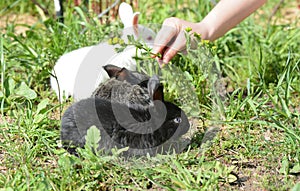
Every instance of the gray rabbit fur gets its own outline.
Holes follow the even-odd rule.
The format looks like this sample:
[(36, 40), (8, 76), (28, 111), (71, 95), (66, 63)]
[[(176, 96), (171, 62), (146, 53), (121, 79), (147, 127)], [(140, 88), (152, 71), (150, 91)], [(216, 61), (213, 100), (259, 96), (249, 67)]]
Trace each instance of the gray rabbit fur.
[[(136, 72), (127, 70), (126, 68), (122, 68), (112, 65), (108, 65), (103, 67), (108, 74), (110, 79), (100, 84), (97, 89), (93, 92), (92, 97), (100, 98), (105, 99), (110, 101), (124, 104), (129, 107), (133, 105), (138, 106), (144, 107), (148, 107), (149, 105), (153, 104), (148, 91), (148, 87), (149, 76)], [(155, 85), (161, 86), (157, 77), (158, 76), (151, 77), (151, 86), (157, 86)]]
[(68, 108), (63, 116), (61, 126), (61, 139), (64, 147), (70, 152), (76, 154), (76, 147), (83, 147), (85, 144), (85, 136), (89, 127), (94, 125), (101, 131), (101, 138), (98, 148), (108, 152), (115, 147), (120, 148), (129, 147), (129, 149), (122, 154), (129, 156), (135, 156), (148, 154), (153, 155), (157, 153), (165, 153), (171, 148), (170, 143), (172, 144), (188, 131), (189, 127), (189, 122), (184, 112), (177, 106), (169, 102), (164, 101), (163, 96), (163, 87), (157, 76), (150, 77), (140, 73), (130, 71), (124, 68), (120, 68), (112, 65), (109, 65), (104, 67), (110, 77), (108, 81), (101, 84), (94, 92), (91, 98), (85, 99), (75, 103)]

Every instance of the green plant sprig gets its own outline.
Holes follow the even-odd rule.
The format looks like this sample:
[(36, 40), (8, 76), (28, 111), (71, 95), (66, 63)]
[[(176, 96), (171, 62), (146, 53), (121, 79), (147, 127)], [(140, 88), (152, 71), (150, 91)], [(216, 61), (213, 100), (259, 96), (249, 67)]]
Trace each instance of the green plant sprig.
[(128, 41), (127, 43), (122, 39), (118, 37), (115, 37), (108, 40), (108, 43), (111, 45), (119, 45), (119, 47), (116, 47), (116, 50), (118, 53), (123, 51), (126, 47), (131, 46), (133, 46), (137, 48), (138, 49), (143, 50), (147, 53), (145, 54), (151, 55), (148, 57), (154, 58), (152, 57), (162, 58), (162, 55), (159, 53), (156, 54), (152, 52), (152, 48), (151, 48), (144, 43), (139, 40), (134, 38), (133, 35), (127, 35)]

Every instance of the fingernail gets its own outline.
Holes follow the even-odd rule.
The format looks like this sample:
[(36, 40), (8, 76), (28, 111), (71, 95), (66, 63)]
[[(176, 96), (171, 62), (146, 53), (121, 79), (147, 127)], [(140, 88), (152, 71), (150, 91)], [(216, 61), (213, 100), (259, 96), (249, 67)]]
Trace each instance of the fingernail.
[(164, 62), (160, 59), (158, 58), (156, 59), (159, 64), (162, 64)]
[(168, 57), (164, 57), (162, 61), (164, 64), (170, 63), (168, 62), (170, 61)]
[(156, 57), (156, 61), (157, 61), (160, 67), (161, 68), (164, 63), (163, 63), (162, 59)]

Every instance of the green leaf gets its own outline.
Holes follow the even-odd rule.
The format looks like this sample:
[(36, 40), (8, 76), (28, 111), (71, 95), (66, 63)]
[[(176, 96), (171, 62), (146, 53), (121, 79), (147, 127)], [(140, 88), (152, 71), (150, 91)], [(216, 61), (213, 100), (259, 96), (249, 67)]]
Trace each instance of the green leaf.
[(184, 75), (186, 76), (189, 81), (193, 81), (193, 77), (192, 76), (188, 71), (184, 71)]
[(15, 190), (10, 187), (8, 187), (6, 188), (1, 188), (0, 191), (12, 191)]
[(113, 155), (116, 156), (117, 156), (126, 151), (128, 151), (129, 147), (125, 147), (120, 149), (114, 148), (111, 150)]
[(286, 175), (287, 173), (288, 175), (289, 166), (289, 162), (287, 156), (284, 156), (282, 160), (281, 167), (279, 172)]
[(80, 7), (76, 7), (74, 8), (77, 13), (79, 14), (82, 19), (83, 19), (84, 23), (87, 23), (87, 20), (84, 13)]
[(95, 150), (97, 150), (98, 146), (98, 144), (101, 138), (100, 135), (100, 131), (97, 127), (93, 125), (94, 126), (92, 126), (88, 129), (87, 134), (85, 137), (86, 142), (86, 146)]
[(238, 179), (235, 175), (231, 174), (229, 174), (227, 178), (227, 179), (229, 183), (233, 183), (237, 181)]
[(292, 189), (291, 191), (300, 191), (300, 183), (297, 183)]
[(0, 92), (0, 98), (3, 98), (4, 96), (3, 92), (1, 90)]
[(258, 113), (254, 104), (252, 100), (253, 99), (248, 99), (247, 101), (251, 108), (254, 112), (257, 117), (258, 115)]
[(289, 172), (289, 173), (298, 174), (300, 173), (300, 163), (296, 164)]
[(128, 41), (129, 42), (135, 42), (133, 35), (127, 35)]
[(11, 95), (13, 92), (15, 88), (15, 81), (11, 78), (8, 79), (8, 84), (7, 85), (9, 86), (4, 88), (7, 90), (9, 91), (5, 93), (7, 94), (6, 95), (7, 97)]
[(39, 114), (35, 115), (35, 116), (33, 120), (33, 123), (36, 124), (40, 123), (44, 118), (45, 120), (45, 115), (43, 114)]
[(22, 96), (28, 99), (35, 99), (37, 96), (36, 92), (28, 87), (23, 81), (20, 86), (16, 91), (16, 94), (20, 96)]
[(36, 58), (38, 57), (38, 53), (33, 49), (34, 48), (28, 47), (28, 49), (32, 55)]
[(46, 107), (49, 103), (49, 99), (47, 98), (43, 100), (38, 104), (36, 113), (39, 114), (41, 110), (45, 109)]

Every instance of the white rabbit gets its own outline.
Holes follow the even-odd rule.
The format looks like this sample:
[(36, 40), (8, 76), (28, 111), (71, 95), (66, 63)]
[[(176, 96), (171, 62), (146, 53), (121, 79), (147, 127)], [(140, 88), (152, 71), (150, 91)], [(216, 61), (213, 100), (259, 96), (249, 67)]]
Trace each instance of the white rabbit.
[[(94, 46), (84, 47), (73, 51), (61, 56), (54, 67), (52, 74), (55, 75), (50, 77), (51, 88), (55, 91), (61, 103), (66, 98), (72, 95), (75, 100), (79, 100), (85, 98), (90, 97), (92, 93), (99, 84), (109, 78), (107, 74), (103, 69), (103, 65), (112, 64), (120, 67), (124, 67), (130, 70), (136, 70), (136, 62), (132, 57), (136, 55), (136, 50), (134, 46), (129, 46), (122, 52), (117, 54), (115, 50), (116, 46), (108, 44), (107, 41)], [(138, 24), (138, 20), (139, 12), (133, 13), (132, 7), (129, 4), (122, 2), (119, 7), (119, 15), (124, 25), (121, 38), (125, 41), (127, 41), (127, 35), (133, 35), (135, 39), (139, 39), (151, 46), (154, 41), (156, 33), (151, 29)]]

